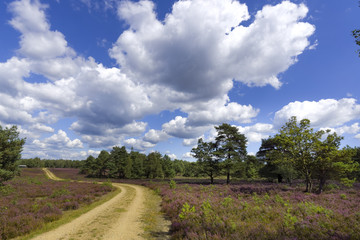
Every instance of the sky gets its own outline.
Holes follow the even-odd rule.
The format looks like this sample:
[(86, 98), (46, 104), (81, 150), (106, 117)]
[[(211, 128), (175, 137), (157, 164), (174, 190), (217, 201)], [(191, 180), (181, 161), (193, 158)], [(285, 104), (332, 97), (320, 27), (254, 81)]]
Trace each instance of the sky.
[(207, 141), (212, 141), (216, 135), (215, 127), (225, 122), (235, 126), (248, 138), (247, 152), (255, 155), (263, 139), (274, 135), (292, 115), (299, 119), (308, 118), (314, 129), (330, 129), (343, 136), (342, 146), (360, 146), (360, 58), (351, 31), (360, 27), (360, 9), (358, 1), (312, 0), (294, 1), (260, 0), (185, 0), (179, 1), (143, 0), (139, 1), (111, 0), (3, 0), (0, 4), (0, 125), (4, 127), (17, 125), (21, 137), (26, 137), (22, 158), (39, 157), (45, 159), (85, 159), (90, 155), (96, 156), (103, 149), (110, 151), (115, 146), (122, 146), (146, 153), (157, 151), (172, 158), (194, 161), (190, 153), (200, 137)]

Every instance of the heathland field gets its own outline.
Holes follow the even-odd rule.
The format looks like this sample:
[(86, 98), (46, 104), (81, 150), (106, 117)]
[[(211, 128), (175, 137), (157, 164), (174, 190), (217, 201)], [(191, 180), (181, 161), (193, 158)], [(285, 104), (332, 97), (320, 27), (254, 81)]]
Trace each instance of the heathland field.
[(112, 186), (108, 184), (82, 183), (75, 182), (57, 181), (51, 180), (46, 177), (42, 169), (37, 168), (35, 169), (22, 169), (21, 175), (9, 181), (4, 183), (4, 186), (0, 187), (0, 235), (1, 239), (7, 239), (26, 234), (42, 227), (47, 223), (60, 219), (66, 211), (78, 209), (79, 207), (90, 204), (113, 190)]
[[(136, 239), (298, 239), (360, 239), (360, 186), (345, 187), (335, 182), (328, 184), (323, 194), (304, 193), (304, 182), (296, 182), (291, 185), (256, 181), (235, 181), (228, 185), (222, 180), (216, 180), (214, 185), (209, 185), (207, 180), (197, 179), (157, 180), (127, 180), (113, 179), (113, 182), (122, 182), (122, 186), (130, 186), (120, 190), (127, 193), (127, 197), (109, 201), (116, 201), (117, 212), (102, 211), (91, 217), (100, 221), (107, 218), (113, 221), (103, 221), (104, 224), (94, 224), (94, 231), (84, 228), (81, 232), (81, 226), (63, 239), (112, 239), (109, 234), (120, 220), (126, 214), (125, 221), (114, 229), (128, 230), (120, 227), (133, 218), (135, 222), (140, 215), (141, 224), (136, 226)], [(114, 191), (108, 179), (101, 179), (104, 184), (66, 181), (54, 181), (47, 178), (41, 169), (24, 169), (21, 176), (5, 183), (1, 190), (0, 210), (1, 208), (0, 225), (1, 239), (7, 239), (33, 232), (44, 232), (44, 226), (61, 221), (72, 210), (80, 208), (102, 198), (103, 195)], [(65, 179), (88, 180), (84, 175), (78, 174), (79, 169), (50, 169), (57, 177)], [(170, 231), (158, 210), (157, 195), (162, 197), (161, 208), (171, 222)], [(145, 193), (133, 189), (129, 183), (145, 186), (155, 191)], [(64, 233), (65, 225), (55, 224), (50, 232), (54, 233), (58, 228)], [(136, 210), (139, 216), (131, 216)]]

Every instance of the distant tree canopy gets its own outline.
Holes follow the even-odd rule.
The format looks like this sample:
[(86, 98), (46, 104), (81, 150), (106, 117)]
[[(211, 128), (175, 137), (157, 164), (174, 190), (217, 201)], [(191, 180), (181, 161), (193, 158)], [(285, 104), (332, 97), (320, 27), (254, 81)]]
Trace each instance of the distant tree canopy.
[(79, 168), (83, 165), (84, 161), (78, 160), (72, 160), (56, 159), (58, 160), (50, 159), (41, 159), (38, 157), (34, 157), (36, 158), (21, 159), (17, 161), (17, 165), (26, 165), (26, 167), (31, 168), (40, 168), (44, 167), (49, 168)]
[(16, 162), (21, 158), (21, 154), (23, 147), (25, 143), (25, 139), (19, 138), (19, 133), (16, 126), (9, 128), (3, 128), (0, 124), (0, 185), (5, 181), (9, 180), (15, 176), (18, 170)]
[(327, 180), (332, 179), (341, 179), (347, 181), (352, 172), (356, 171), (358, 167), (358, 163), (353, 160), (355, 153), (354, 149), (347, 147), (348, 148), (339, 149), (342, 138), (335, 133), (331, 133), (330, 130), (324, 131), (323, 130), (315, 131), (310, 126), (310, 121), (307, 119), (303, 119), (298, 123), (296, 117), (292, 117), (279, 131), (275, 136), (262, 141), (262, 145), (258, 153), (258, 157), (262, 157), (267, 163), (267, 167), (277, 174), (290, 179), (302, 176), (305, 180), (307, 192), (312, 192), (313, 186), (313, 179), (317, 179), (319, 183), (318, 191), (322, 192), (324, 186)]
[[(115, 146), (109, 154), (106, 150), (102, 150), (97, 158), (90, 156), (85, 160), (81, 168), (81, 172), (88, 175), (90, 177), (95, 177), (104, 178), (102, 177), (128, 179), (137, 178), (172, 178), (177, 175), (181, 176), (185, 175), (186, 167), (192, 163), (180, 160), (172, 161), (169, 156), (165, 155), (163, 156), (158, 152), (153, 152), (147, 155), (131, 150), (130, 154), (123, 145), (122, 147)], [(192, 177), (197, 174), (192, 173), (188, 176)]]

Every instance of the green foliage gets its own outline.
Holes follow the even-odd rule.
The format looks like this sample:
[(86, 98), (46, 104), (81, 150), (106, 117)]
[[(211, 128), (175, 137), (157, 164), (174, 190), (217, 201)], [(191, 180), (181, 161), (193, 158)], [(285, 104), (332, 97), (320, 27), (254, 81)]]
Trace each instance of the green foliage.
[(110, 172), (109, 174), (111, 177), (124, 178), (126, 177), (129, 178), (131, 177), (131, 159), (127, 152), (126, 148), (124, 146), (122, 147), (115, 146), (110, 153), (110, 157), (108, 167), (110, 168)]
[(206, 201), (205, 199), (201, 205), (201, 209), (203, 213), (205, 216), (209, 216), (210, 214), (213, 210), (210, 202), (208, 198)]
[(168, 155), (166, 155), (162, 158), (162, 162), (161, 162), (163, 170), (164, 176), (166, 178), (171, 178), (175, 177), (176, 173), (174, 168), (174, 164), (173, 162)]
[(193, 155), (196, 159), (201, 171), (210, 177), (210, 181), (212, 185), (214, 181), (213, 178), (219, 174), (220, 170), (219, 158), (217, 157), (215, 152), (216, 146), (214, 143), (211, 142), (207, 143), (206, 141), (205, 143), (201, 137), (198, 141), (197, 147), (192, 149), (191, 151)]
[(321, 193), (328, 179), (339, 179), (357, 170), (358, 164), (353, 161), (352, 157), (355, 153), (353, 149), (349, 148), (339, 149), (340, 143), (343, 138), (335, 133), (330, 133), (330, 130), (322, 131), (314, 131), (310, 126), (310, 121), (307, 119), (303, 119), (298, 123), (296, 117), (292, 117), (280, 130), (274, 137), (264, 141), (258, 155), (264, 157), (269, 163), (269, 167), (273, 166), (272, 171), (290, 180), (298, 176), (303, 176), (305, 179), (307, 192), (311, 192), (313, 187), (312, 181), (316, 177), (319, 181), (319, 186), (318, 191)]
[(260, 158), (263, 162), (267, 162), (259, 169), (259, 174), (263, 177), (270, 179), (270, 180), (277, 179), (277, 182), (283, 182), (284, 178), (289, 184), (293, 180), (297, 178), (299, 174), (295, 169), (293, 164), (289, 161), (282, 161), (283, 154), (279, 148), (275, 138), (269, 138), (267, 139), (262, 139), (262, 143), (258, 152), (256, 155), (259, 160)]
[(355, 179), (341, 178), (340, 180), (341, 184), (342, 184), (347, 187), (352, 187), (354, 184), (356, 180), (356, 177)]
[[(360, 46), (360, 29), (356, 29), (352, 31), (352, 34), (355, 39), (355, 43)], [(360, 58), (360, 50), (357, 50), (357, 51), (359, 55)]]
[(304, 211), (304, 215), (307, 216), (319, 214), (322, 214), (328, 217), (331, 217), (329, 216), (333, 215), (333, 211), (325, 208), (325, 207), (318, 205), (317, 205), (312, 202), (302, 202), (304, 203), (300, 203), (298, 207), (303, 211)]
[(110, 180), (108, 180), (104, 182), (100, 185), (108, 187), (112, 189), (113, 188), (112, 183)]
[(140, 178), (144, 177), (145, 172), (144, 167), (144, 162), (146, 158), (146, 155), (132, 150), (129, 155), (130, 155), (131, 160), (132, 164), (131, 175), (132, 178)]
[(81, 168), (81, 173), (86, 174), (89, 176), (95, 176), (96, 174), (96, 167), (97, 169), (96, 163), (96, 159), (92, 156), (90, 155), (84, 162), (83, 166)]
[(69, 160), (59, 159), (55, 160), (43, 159), (38, 158), (40, 157), (36, 157), (34, 158), (25, 159), (21, 159), (16, 163), (19, 165), (26, 165), (27, 168), (44, 168), (42, 167), (51, 168), (79, 168), (83, 167), (83, 163), (86, 161), (78, 160)]
[(329, 184), (327, 184), (324, 188), (325, 191), (330, 191), (340, 189), (340, 188), (337, 184), (331, 183)]
[(274, 142), (277, 150), (272, 153), (278, 155), (279, 153), (283, 157), (277, 157), (274, 163), (280, 165), (291, 166), (297, 171), (301, 173), (305, 177), (306, 185), (306, 191), (311, 192), (312, 190), (312, 169), (313, 165), (312, 146), (314, 142), (318, 140), (321, 136), (313, 130), (310, 126), (310, 121), (307, 119), (302, 119), (298, 125), (296, 117), (291, 117), (287, 123), (281, 128), (279, 132), (274, 138)]
[(259, 161), (259, 159), (252, 155), (248, 155), (245, 160), (245, 172), (246, 178), (251, 179), (255, 179), (259, 178), (259, 173), (260, 169), (264, 166), (262, 161)]
[(11, 185), (3, 185), (5, 186), (0, 186), (0, 195), (1, 197), (9, 195), (15, 191), (15, 187), (14, 189)]
[(170, 181), (169, 185), (170, 189), (176, 189), (176, 182), (174, 180), (170, 180)]
[(222, 202), (222, 204), (221, 202), (222, 206), (227, 207), (231, 206), (233, 204), (233, 200), (231, 196), (227, 196), (229, 197), (225, 197)]
[(348, 199), (347, 198), (347, 195), (345, 194), (340, 194), (340, 198), (344, 200)]
[(289, 228), (290, 229), (294, 229), (295, 224), (299, 221), (298, 220), (297, 217), (292, 215), (288, 212), (284, 215), (284, 223), (285, 227)]
[(125, 147), (119, 147), (115, 146), (110, 153), (103, 149), (97, 158), (90, 156), (84, 161), (82, 161), (81, 169), (81, 173), (85, 174), (90, 177), (124, 178), (128, 179), (141, 178), (173, 178), (177, 175), (191, 177), (199, 177), (199, 172), (197, 163), (180, 160), (171, 160), (169, 156), (165, 155), (163, 156), (158, 152), (153, 152), (147, 155), (132, 150), (129, 154)]
[(179, 215), (179, 218), (182, 220), (186, 219), (191, 213), (195, 213), (195, 207), (193, 206), (191, 207), (187, 202), (183, 204), (181, 211)]
[[(222, 125), (214, 127), (217, 131), (216, 144), (215, 142), (216, 148), (215, 155), (222, 160), (222, 165), (225, 171), (227, 178), (227, 184), (231, 183), (230, 182), (230, 176), (233, 169), (235, 165), (240, 165), (246, 160), (247, 152), (246, 148), (247, 140), (244, 134), (239, 133), (239, 131), (237, 127), (224, 123)], [(248, 169), (249, 173), (252, 169)]]
[(54, 190), (50, 196), (50, 198), (58, 198), (60, 196), (68, 195), (70, 193), (69, 190), (68, 190), (65, 188), (60, 188), (62, 189), (58, 189)]
[(158, 152), (151, 152), (146, 158), (144, 164), (145, 170), (145, 174), (146, 178), (164, 178), (164, 176), (162, 164), (162, 157), (160, 153)]
[(4, 128), (4, 130), (0, 124), (0, 185), (5, 181), (9, 180), (15, 176), (18, 173), (17, 162), (21, 157), (21, 153), (23, 146), (25, 143), (25, 139), (19, 138), (19, 133), (16, 126), (12, 126), (11, 128)]

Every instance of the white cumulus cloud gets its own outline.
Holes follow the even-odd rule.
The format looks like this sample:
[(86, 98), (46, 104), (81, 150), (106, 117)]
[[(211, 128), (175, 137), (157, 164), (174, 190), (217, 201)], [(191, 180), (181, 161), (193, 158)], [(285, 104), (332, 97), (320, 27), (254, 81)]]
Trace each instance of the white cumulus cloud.
[(255, 125), (243, 127), (241, 126), (237, 126), (239, 130), (239, 132), (245, 135), (250, 143), (253, 142), (261, 142), (261, 139), (264, 139), (269, 137), (270, 135), (271, 134), (275, 132), (272, 124), (256, 123)]
[[(248, 27), (241, 24), (251, 18), (246, 5), (234, 0), (192, 0), (175, 2), (170, 13), (162, 21), (157, 18), (154, 2), (142, 0), (136, 2), (120, 1), (118, 5), (118, 16), (128, 24), (128, 28), (122, 33), (109, 51), (109, 55), (118, 62), (118, 66), (109, 68), (98, 62), (90, 56), (84, 57), (71, 48), (64, 34), (51, 26), (47, 13), (48, 6), (37, 0), (16, 0), (9, 4), (8, 8), (13, 17), (8, 23), (20, 33), (19, 48), (15, 56), (0, 64), (0, 121), (6, 124), (17, 124), (22, 126), (22, 131), (28, 135), (35, 134), (31, 144), (26, 149), (45, 157), (61, 156), (66, 153), (59, 150), (55, 152), (55, 146), (75, 149), (84, 147), (83, 144), (96, 148), (113, 146), (122, 143), (142, 150), (154, 147), (156, 143), (163, 141), (171, 137), (190, 139), (201, 136), (215, 125), (224, 122), (250, 123), (258, 114), (260, 110), (248, 105), (229, 101), (228, 93), (233, 87), (234, 80), (250, 86), (261, 86), (270, 85), (276, 88), (282, 86), (278, 76), (297, 61), (297, 57), (311, 44), (308, 39), (314, 32), (315, 26), (303, 21), (309, 9), (303, 4), (296, 4), (286, 1), (273, 6), (269, 5), (257, 12), (252, 23)], [(142, 119), (150, 114), (157, 114), (165, 110), (180, 110), (186, 117), (178, 116), (163, 125), (161, 130), (152, 129), (144, 135), (147, 125)], [(70, 129), (79, 135), (79, 139), (70, 140), (64, 129), (49, 137), (41, 140), (38, 134), (54, 132), (52, 125), (63, 118), (70, 118), (74, 119)], [(34, 146), (44, 149), (48, 147), (54, 151), (54, 155), (35, 151)], [(27, 81), (28, 77), (36, 75), (46, 81)], [(115, 1), (109, 0), (104, 5), (115, 6)], [(83, 155), (72, 152), (72, 156), (82, 157)]]
[(298, 101), (292, 102), (285, 106), (280, 110), (275, 113), (274, 123), (276, 126), (280, 126), (290, 119), (291, 116), (297, 116), (298, 120), (306, 118), (311, 121), (312, 126), (317, 127), (335, 127), (340, 126), (352, 120), (360, 119), (360, 105), (356, 103), (356, 99), (352, 98), (344, 98), (339, 100), (333, 99), (323, 99), (319, 101), (308, 101), (300, 102)]

